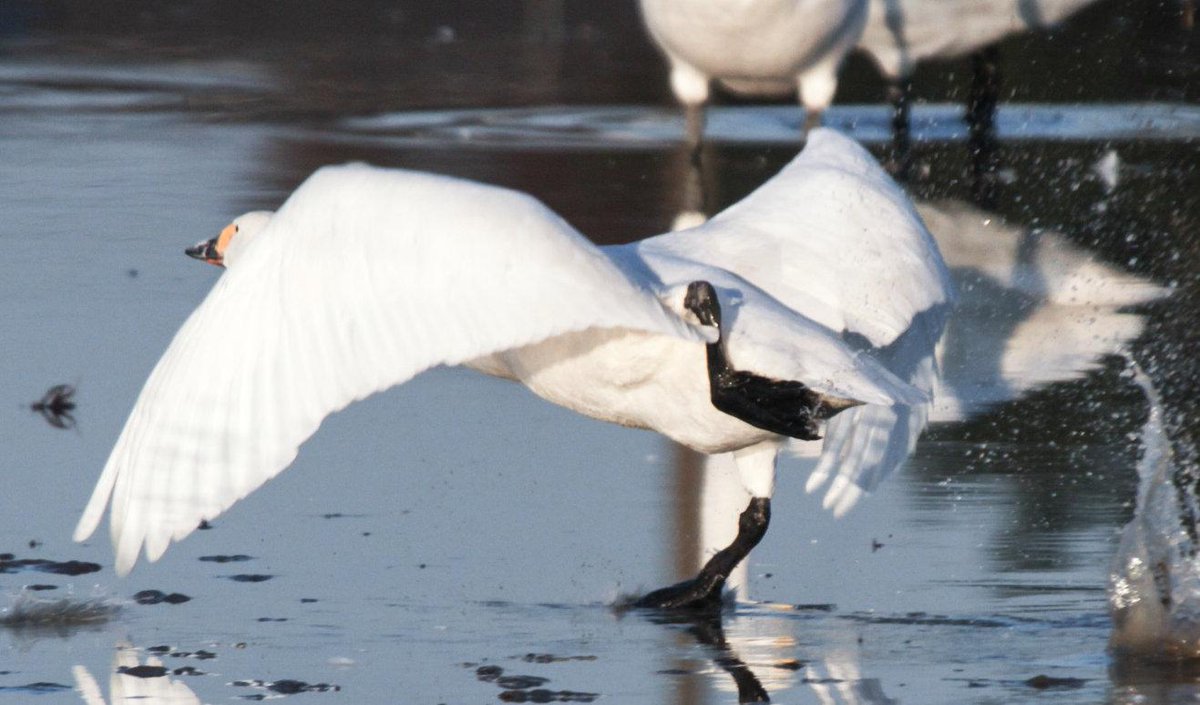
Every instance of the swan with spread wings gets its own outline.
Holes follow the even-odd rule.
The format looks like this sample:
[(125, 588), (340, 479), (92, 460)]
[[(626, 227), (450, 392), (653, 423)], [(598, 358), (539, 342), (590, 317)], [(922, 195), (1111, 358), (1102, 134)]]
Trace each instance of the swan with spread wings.
[(357, 164), (320, 168), (274, 213), (249, 213), (188, 253), (226, 268), (214, 288), (184, 324), (150, 375), (118, 440), (74, 534), (77, 541), (92, 535), (109, 504), (117, 573), (128, 574), (142, 551), (151, 560), (286, 468), (327, 415), (438, 365), (462, 365), (519, 382), (550, 401), (601, 420), (650, 429), (703, 453), (731, 453), (752, 500), (741, 516), (739, 537), (689, 581), (647, 594), (637, 604), (656, 608), (715, 605), (729, 572), (767, 531), (777, 454), (791, 442), (816, 442), (823, 432), (827, 459), (809, 485), (831, 479), (827, 503), (840, 512), (907, 456), (928, 405), (933, 348), (952, 295), (942, 259), (911, 204), (867, 152), (839, 132), (815, 130), (801, 155), (757, 191), (698, 228), (613, 247), (596, 247), (540, 202), (519, 192), (447, 177)]

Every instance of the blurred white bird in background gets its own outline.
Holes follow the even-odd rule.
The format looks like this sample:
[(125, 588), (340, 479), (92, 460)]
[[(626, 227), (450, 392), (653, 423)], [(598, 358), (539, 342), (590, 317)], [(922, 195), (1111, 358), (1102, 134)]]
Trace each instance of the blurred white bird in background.
[(1014, 33), (1045, 30), (1052, 28), (1096, 0), (869, 0), (868, 20), (858, 45), (871, 56), (884, 78), (896, 82), (911, 78), (919, 62), (932, 59), (952, 59), (967, 56)]
[(516, 192), (441, 176), (356, 165), (322, 168), (300, 186), (276, 214), (250, 213), (188, 253), (228, 267), (209, 295), (179, 331), (140, 394), (76, 530), (77, 541), (92, 534), (110, 501), (117, 572), (129, 573), (143, 547), (150, 560), (287, 467), (326, 415), (434, 366), (460, 364), (521, 382), (543, 398), (599, 419), (657, 431), (701, 453), (732, 452), (750, 500), (738, 537), (691, 582), (646, 595), (642, 605), (667, 607), (719, 600), (725, 577), (766, 532), (778, 450), (792, 437), (812, 439), (828, 416), (824, 479), (832, 479), (831, 503), (843, 510), (859, 494), (855, 483), (879, 478), (902, 462), (915, 437), (879, 438), (878, 423), (927, 410), (933, 350), (952, 294), (945, 265), (910, 202), (863, 148), (835, 131), (817, 130), (800, 156), (754, 193), (700, 227), (619, 247), (597, 248), (534, 198)]
[(731, 92), (744, 95), (785, 95), (797, 90), (805, 113), (805, 131), (820, 124), (821, 114), (831, 105), (837, 86), (837, 75), (842, 61), (857, 43), (867, 20), (867, 0), (640, 0), (642, 16), (650, 35), (669, 60), (671, 91), (685, 109), (687, 139), (694, 149), (701, 143), (704, 126), (704, 105), (708, 102), (712, 81)]

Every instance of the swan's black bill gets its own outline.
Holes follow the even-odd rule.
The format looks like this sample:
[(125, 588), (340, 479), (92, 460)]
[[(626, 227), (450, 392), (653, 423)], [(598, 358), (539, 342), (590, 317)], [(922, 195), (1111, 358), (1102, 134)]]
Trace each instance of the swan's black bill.
[(218, 266), (223, 266), (223, 260), (220, 254), (217, 250), (217, 237), (209, 240), (200, 242), (193, 246), (185, 249), (185, 254), (196, 259)]

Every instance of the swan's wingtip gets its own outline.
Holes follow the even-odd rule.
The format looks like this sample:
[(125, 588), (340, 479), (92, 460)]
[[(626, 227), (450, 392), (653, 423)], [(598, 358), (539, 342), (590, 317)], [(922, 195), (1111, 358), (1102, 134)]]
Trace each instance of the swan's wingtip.
[(137, 562), (142, 549), (140, 542), (131, 550), (123, 546), (118, 547), (114, 563), (114, 570), (117, 576), (121, 578), (127, 577), (131, 573)]
[(809, 475), (804, 488), (806, 494), (811, 494), (821, 487), (827, 480), (829, 476), (828, 473), (817, 470), (815, 470)]
[(73, 532), (72, 539), (74, 542), (81, 543), (87, 540), (95, 531), (97, 524), (86, 517), (82, 517)]
[(856, 484), (844, 477), (836, 477), (831, 484), (822, 502), (823, 508), (831, 511), (835, 518), (840, 518), (850, 511), (865, 494), (864, 490)]

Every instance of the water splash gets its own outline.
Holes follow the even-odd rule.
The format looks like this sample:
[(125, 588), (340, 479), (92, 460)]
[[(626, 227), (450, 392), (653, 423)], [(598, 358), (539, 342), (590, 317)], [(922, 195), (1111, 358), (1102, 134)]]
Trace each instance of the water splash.
[(107, 622), (121, 610), (121, 602), (110, 598), (82, 598), (70, 597), (51, 599), (37, 597), (30, 591), (24, 590), (14, 596), (9, 607), (0, 610), (0, 628), (7, 628), (16, 630), (27, 629), (69, 627)]
[(1110, 573), (1108, 595), (1114, 626), (1109, 645), (1116, 655), (1159, 660), (1200, 659), (1200, 563), (1197, 559), (1197, 502), (1194, 479), (1198, 469), (1192, 463), (1179, 460), (1164, 429), (1164, 410), (1158, 393), (1148, 376), (1135, 363), (1131, 363), (1132, 378), (1145, 393), (1149, 406), (1149, 415), (1142, 429), (1143, 454), (1138, 464), (1139, 484), (1135, 515), (1124, 529)]

